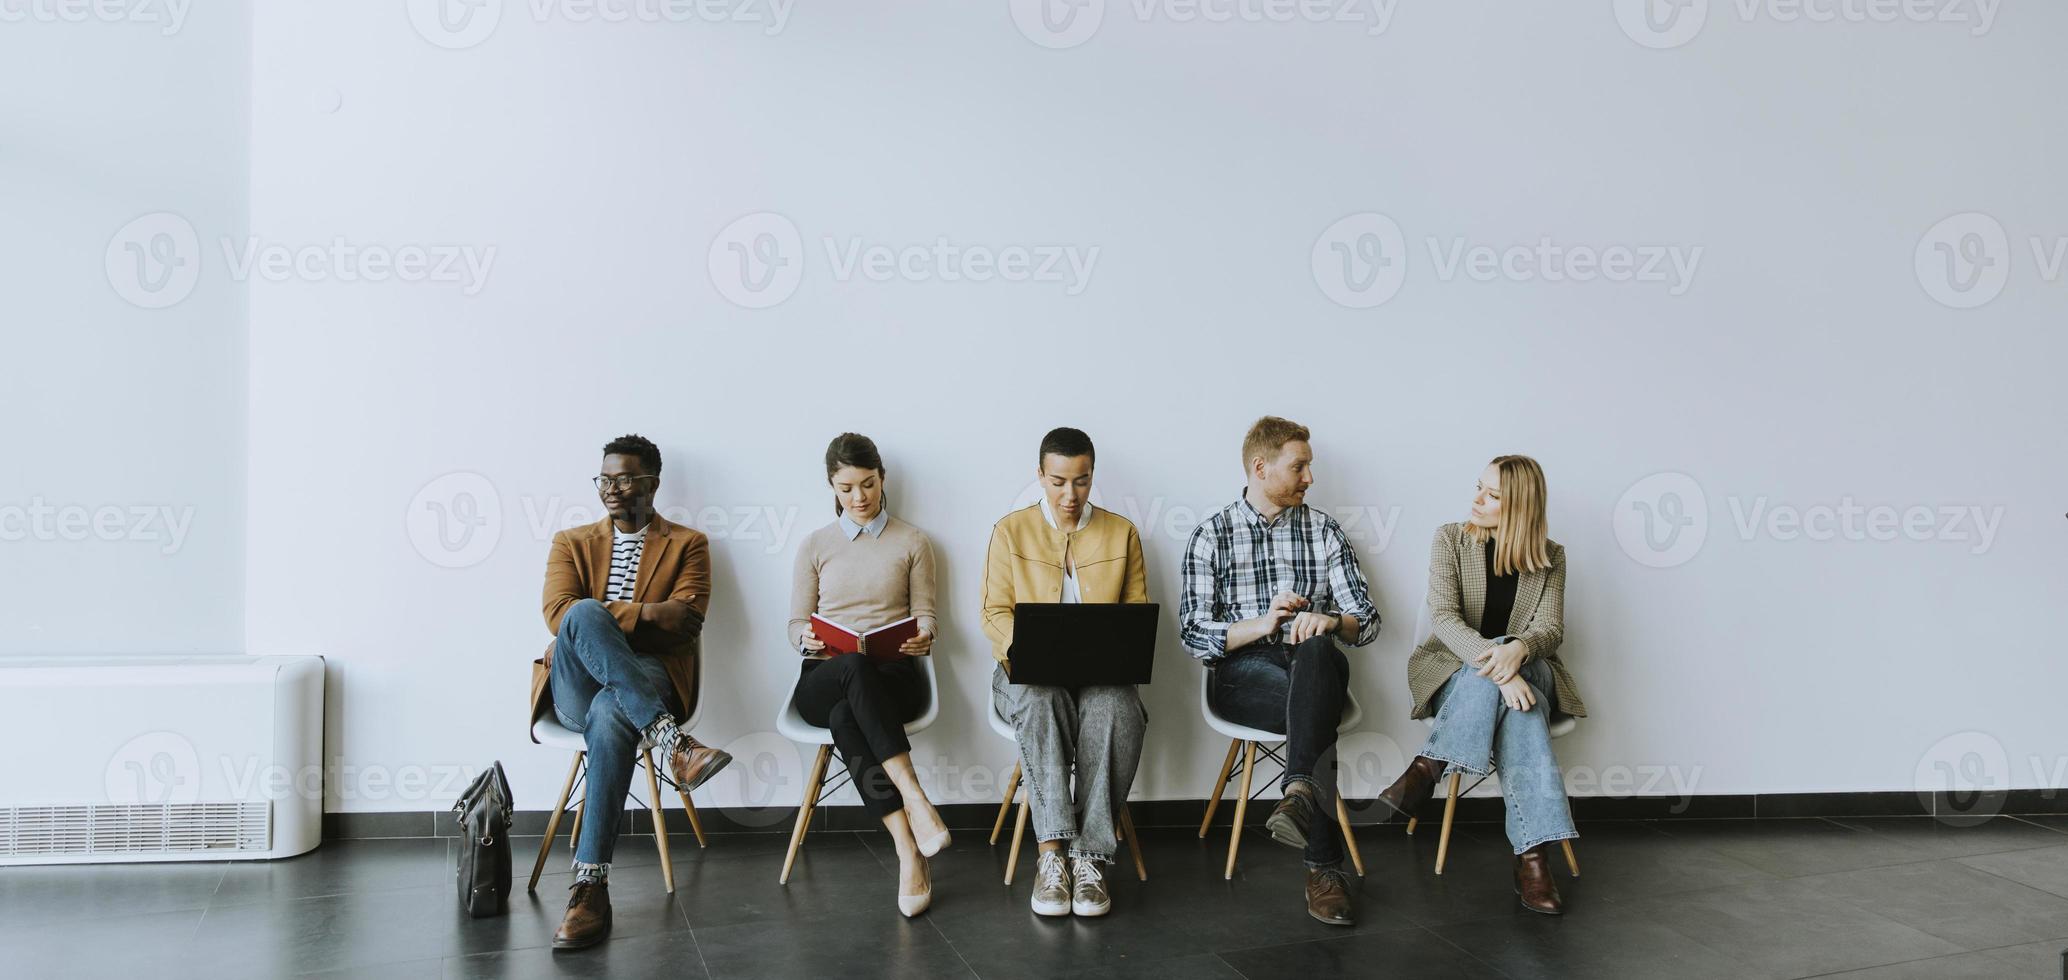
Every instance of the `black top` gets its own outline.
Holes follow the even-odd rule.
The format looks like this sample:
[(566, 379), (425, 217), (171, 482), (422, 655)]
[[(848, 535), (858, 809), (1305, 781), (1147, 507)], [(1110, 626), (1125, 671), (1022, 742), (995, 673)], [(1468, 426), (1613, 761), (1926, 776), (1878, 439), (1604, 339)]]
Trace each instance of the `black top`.
[(1490, 639), (1506, 634), (1508, 621), (1513, 610), (1519, 576), (1512, 573), (1504, 576), (1495, 576), (1495, 542), (1490, 536), (1484, 547), (1485, 573), (1487, 585), (1486, 598), (1480, 631), (1482, 637)]

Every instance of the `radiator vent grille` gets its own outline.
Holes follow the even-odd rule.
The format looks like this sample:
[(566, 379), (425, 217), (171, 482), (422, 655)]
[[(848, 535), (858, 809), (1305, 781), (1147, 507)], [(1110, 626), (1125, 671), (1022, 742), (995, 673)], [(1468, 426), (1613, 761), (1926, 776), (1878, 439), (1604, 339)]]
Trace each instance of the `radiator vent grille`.
[(139, 805), (71, 805), (0, 807), (0, 856), (77, 855), (124, 853), (187, 853), (269, 851), (271, 806), (265, 801), (244, 802), (143, 804)]

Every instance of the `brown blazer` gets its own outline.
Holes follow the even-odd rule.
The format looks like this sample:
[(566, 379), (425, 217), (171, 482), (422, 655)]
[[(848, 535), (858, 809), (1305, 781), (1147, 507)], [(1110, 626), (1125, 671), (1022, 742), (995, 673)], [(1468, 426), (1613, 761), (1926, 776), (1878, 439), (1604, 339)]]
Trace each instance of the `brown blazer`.
[[(1479, 632), (1486, 598), (1486, 574), (1482, 546), (1473, 540), (1462, 522), (1439, 527), (1432, 542), (1427, 600), (1432, 622), (1432, 634), (1419, 640), (1408, 664), (1413, 718), (1426, 718), (1434, 712), (1432, 699), (1447, 679), (1471, 657), (1494, 645)], [(1504, 632), (1521, 640), (1533, 656), (1545, 660), (1556, 677), (1555, 714), (1583, 717), (1588, 711), (1561, 656), (1566, 565), (1564, 549), (1555, 542), (1548, 543), (1550, 567), (1519, 575), (1513, 608)]]
[[(630, 639), (632, 648), (639, 653), (663, 658), (683, 711), (696, 704), (696, 661), (704, 615), (708, 607), (711, 578), (708, 539), (702, 532), (669, 521), (655, 513), (649, 526), (631, 602), (609, 601), (604, 603)], [(608, 585), (613, 539), (611, 521), (607, 516), (600, 522), (557, 532), (551, 546), (543, 593), (543, 613), (548, 630), (556, 635), (566, 611), (581, 599), (603, 599)], [(639, 621), (640, 605), (672, 599), (687, 601), (695, 611), (687, 633), (670, 633)], [(550, 640), (543, 659), (534, 663), (530, 721), (535, 722), (550, 707), (549, 673), (543, 668), (554, 653)]]

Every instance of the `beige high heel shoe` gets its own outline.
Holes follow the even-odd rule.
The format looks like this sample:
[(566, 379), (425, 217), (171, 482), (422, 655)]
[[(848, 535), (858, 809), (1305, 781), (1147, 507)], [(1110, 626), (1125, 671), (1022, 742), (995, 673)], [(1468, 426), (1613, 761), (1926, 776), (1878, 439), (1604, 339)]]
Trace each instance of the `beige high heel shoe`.
[(908, 918), (916, 917), (924, 912), (930, 907), (931, 895), (930, 867), (926, 866), (925, 858), (921, 857), (922, 867), (927, 867), (927, 885), (925, 889), (915, 894), (906, 894), (901, 891), (898, 897), (898, 906), (901, 913)]

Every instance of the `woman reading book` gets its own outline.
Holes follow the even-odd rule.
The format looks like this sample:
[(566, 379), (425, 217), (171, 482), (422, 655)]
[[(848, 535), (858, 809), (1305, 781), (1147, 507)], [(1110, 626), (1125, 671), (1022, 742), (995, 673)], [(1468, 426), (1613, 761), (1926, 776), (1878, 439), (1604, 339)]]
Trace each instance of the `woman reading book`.
[(883, 821), (897, 850), (900, 872), (898, 900), (901, 913), (914, 917), (929, 907), (931, 890), (927, 859), (949, 844), (950, 832), (918, 782), (903, 725), (921, 714), (929, 694), (923, 674), (909, 658), (928, 655), (935, 632), (934, 569), (931, 543), (923, 532), (886, 512), (885, 471), (877, 446), (865, 436), (845, 432), (829, 444), (824, 459), (838, 518), (805, 538), (797, 553), (788, 634), (793, 647), (805, 657), (792, 700), (806, 722), (829, 729), (867, 810)]

